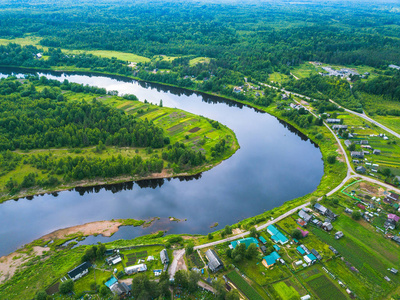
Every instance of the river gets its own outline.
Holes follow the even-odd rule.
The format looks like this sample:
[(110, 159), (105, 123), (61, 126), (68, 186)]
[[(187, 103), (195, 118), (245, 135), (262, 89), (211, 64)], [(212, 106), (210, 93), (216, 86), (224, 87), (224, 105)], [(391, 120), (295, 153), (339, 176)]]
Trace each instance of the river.
[[(148, 219), (152, 217), (162, 218), (146, 229), (127, 227), (121, 229), (111, 239), (131, 238), (158, 230), (166, 230), (170, 233), (179, 233), (204, 234), (279, 206), (286, 201), (302, 196), (315, 190), (323, 174), (323, 160), (318, 147), (302, 134), (292, 127), (270, 115), (231, 101), (181, 89), (131, 80), (119, 77), (82, 74), (45, 72), (40, 74), (51, 79), (62, 80), (102, 87), (122, 93), (135, 94), (141, 102), (145, 100), (157, 104), (162, 100), (164, 106), (174, 107), (216, 120), (229, 127), (235, 132), (241, 148), (230, 158), (211, 170), (190, 178), (178, 178), (166, 180), (149, 180), (116, 185), (80, 189), (13, 200), (0, 204), (0, 256), (12, 252), (18, 247), (55, 230), (88, 222), (121, 218)], [(1, 68), (0, 77), (7, 77), (12, 71), (22, 77), (21, 70)], [(179, 218), (182, 222), (168, 221), (169, 217)], [(106, 238), (88, 239), (90, 241), (106, 241)], [(213, 229), (209, 228), (215, 221), (220, 225)]]

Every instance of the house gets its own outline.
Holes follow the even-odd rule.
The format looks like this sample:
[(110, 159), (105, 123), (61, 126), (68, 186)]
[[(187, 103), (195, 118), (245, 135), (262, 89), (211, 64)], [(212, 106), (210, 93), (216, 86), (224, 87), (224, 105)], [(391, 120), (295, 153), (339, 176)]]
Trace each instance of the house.
[(280, 247), (277, 245), (273, 245), (273, 247), (278, 253), (280, 251)]
[(105, 281), (105, 285), (109, 288), (113, 285), (119, 281), (113, 276), (106, 282)]
[(342, 129), (345, 130), (349, 127), (346, 125), (333, 125), (332, 128), (334, 130), (338, 130)]
[(136, 265), (127, 267), (124, 269), (125, 273), (129, 275), (130, 274), (138, 273), (139, 272), (143, 272), (147, 270), (147, 268), (146, 264), (140, 264)]
[(299, 211), (298, 214), (300, 218), (302, 218), (307, 224), (312, 218), (312, 216), (310, 215), (302, 209), (302, 210)]
[(386, 197), (389, 198), (394, 201), (399, 201), (399, 195), (392, 193), (391, 193)]
[(336, 249), (331, 246), (329, 246), (329, 249), (336, 255), (340, 254), (339, 253)]
[(282, 98), (281, 96), (282, 100), (287, 100), (288, 98), (288, 96), (286, 94), (282, 94)]
[(359, 151), (352, 151), (351, 153), (351, 157), (354, 158), (364, 159), (364, 153)]
[(329, 222), (324, 222), (322, 225), (322, 229), (324, 229), (326, 231), (331, 231), (333, 228), (332, 224)]
[(267, 240), (262, 236), (260, 236), (259, 239), (263, 244), (266, 244), (267, 242)]
[(392, 239), (394, 241), (399, 244), (400, 244), (400, 236), (393, 236)]
[(311, 299), (311, 297), (308, 293), (307, 295), (301, 297), (300, 300), (307, 300)]
[(252, 244), (256, 244), (257, 247), (259, 247), (259, 244), (256, 238), (252, 237), (248, 237), (250, 238), (245, 238), (235, 241), (231, 242), (230, 246), (228, 246), (232, 249), (234, 249), (240, 244), (245, 244), (246, 248), (246, 249)]
[(131, 290), (127, 284), (123, 282), (119, 283), (118, 281), (117, 283), (110, 287), (111, 292), (115, 295), (117, 295), (121, 298), (125, 297), (126, 296), (130, 296), (131, 294)]
[(265, 267), (268, 268), (272, 266), (276, 263), (276, 261), (280, 259), (280, 255), (275, 251), (273, 252), (267, 256), (263, 257), (263, 258), (262, 262)]
[(304, 256), (304, 258), (305, 262), (309, 265), (314, 263), (317, 259), (314, 254), (310, 253), (310, 254)]
[(41, 59), (42, 58), (42, 54), (41, 53), (37, 53), (36, 56), (36, 58)]
[(392, 220), (397, 223), (398, 221), (399, 223), (400, 217), (394, 214), (388, 214), (388, 219)]
[(307, 224), (305, 221), (300, 218), (299, 217), (296, 221), (297, 224), (303, 227), (305, 227)]
[(335, 233), (335, 239), (339, 239), (344, 236), (343, 232), (341, 231), (339, 231)]
[(361, 140), (360, 143), (362, 145), (368, 145), (369, 144), (368, 140)]
[(344, 143), (346, 147), (348, 147), (353, 143), (349, 140), (345, 140)]
[(318, 203), (317, 203), (314, 205), (314, 209), (318, 211), (316, 212), (318, 212), (323, 215), (325, 215), (328, 209), (320, 204)]
[(366, 208), (365, 206), (359, 203), (358, 202), (357, 207), (358, 207), (363, 210), (367, 209)]
[(90, 262), (84, 262), (72, 270), (67, 273), (67, 274), (71, 280), (75, 281), (80, 278), (87, 274), (89, 272), (89, 268), (92, 266)]
[(111, 266), (112, 265), (114, 265), (122, 261), (121, 257), (120, 256), (118, 252), (117, 254), (115, 254), (111, 256), (106, 258), (105, 260), (107, 264)]
[(215, 251), (212, 249), (208, 249), (205, 254), (208, 260), (208, 267), (212, 272), (216, 272), (220, 270), (224, 266), (222, 262), (219, 258)]
[(398, 273), (398, 270), (394, 268), (391, 268), (390, 271), (391, 273), (396, 274)]
[(299, 227), (296, 228), (301, 232), (303, 238), (307, 237), (309, 233), (310, 232), (306, 231), (303, 230)]
[(321, 221), (317, 219), (313, 219), (312, 222), (312, 224), (318, 227), (321, 227), (322, 225), (322, 221)]
[(304, 249), (300, 246), (299, 245), (296, 249), (301, 255), (305, 255), (306, 253)]
[(396, 223), (395, 221), (391, 219), (387, 219), (384, 224), (384, 228), (387, 230), (394, 230), (396, 227)]
[(318, 260), (322, 260), (322, 256), (318, 253), (319, 252), (314, 249), (312, 249), (311, 252)]
[(356, 172), (358, 173), (362, 173), (363, 175), (366, 171), (366, 168), (362, 166), (358, 166), (357, 168), (356, 166)]
[(382, 154), (381, 153), (381, 150), (377, 149), (375, 149), (374, 151), (373, 149), (373, 154), (378, 155)]
[(267, 250), (266, 246), (262, 245), (260, 248), (263, 254), (264, 252), (264, 255), (267, 251)]
[(348, 208), (345, 208), (344, 212), (350, 214), (354, 213), (353, 212), (353, 210)]
[(163, 249), (160, 253), (160, 257), (161, 261), (163, 264), (167, 264), (169, 263), (169, 259), (168, 254), (166, 249)]
[(269, 225), (267, 228), (267, 232), (271, 235), (271, 239), (277, 243), (280, 243), (281, 245), (285, 244), (289, 241), (287, 237), (282, 234), (274, 225)]
[(341, 123), (341, 119), (335, 119), (330, 118), (326, 119), (326, 122), (332, 124), (339, 124)]

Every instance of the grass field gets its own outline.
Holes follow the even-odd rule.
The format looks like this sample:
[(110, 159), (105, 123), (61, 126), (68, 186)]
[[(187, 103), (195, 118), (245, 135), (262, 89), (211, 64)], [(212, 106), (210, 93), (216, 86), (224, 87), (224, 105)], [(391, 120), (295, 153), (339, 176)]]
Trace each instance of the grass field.
[(207, 65), (210, 61), (210, 58), (204, 57), (199, 57), (192, 59), (189, 61), (189, 65), (192, 66), (196, 65), (200, 63), (207, 63)]
[(308, 77), (313, 74), (317, 74), (318, 73), (316, 67), (310, 63), (308, 62), (302, 64), (299, 66), (293, 68), (295, 69), (291, 70), (291, 73), (298, 78), (303, 78)]
[(273, 286), (275, 290), (282, 299), (286, 299), (290, 300), (299, 299), (300, 296), (298, 292), (291, 286), (287, 286), (285, 282), (279, 282), (273, 285)]
[(284, 74), (277, 72), (275, 72), (269, 75), (269, 80), (273, 82), (281, 83), (289, 78), (288, 77), (288, 76)]
[[(391, 276), (387, 270), (387, 268), (395, 266), (399, 264), (394, 264), (398, 259), (399, 251), (393, 247), (398, 247), (389, 240), (385, 240), (382, 236), (378, 236), (373, 228), (368, 230), (356, 222), (352, 221), (346, 215), (342, 215), (335, 223), (335, 229), (343, 231), (345, 237), (339, 240), (335, 240), (333, 236), (319, 229), (312, 230), (316, 235), (328, 244), (333, 246), (345, 259), (347, 268), (353, 272), (355, 277), (359, 272), (365, 278), (368, 285), (372, 287), (376, 293), (381, 295), (386, 293), (391, 289), (393, 284), (398, 284), (399, 279), (395, 276)], [(388, 283), (384, 278), (386, 275), (392, 279), (392, 283)], [(347, 220), (343, 221), (340, 219), (347, 219), (352, 223), (348, 225)]]
[(228, 272), (227, 276), (230, 281), (247, 297), (252, 300), (262, 300), (263, 298), (257, 293), (255, 289), (248, 284), (236, 271), (233, 271), (229, 273)]
[[(112, 58), (114, 57), (120, 60), (132, 62), (141, 63), (149, 62), (150, 60), (149, 58), (130, 53), (121, 52), (117, 51), (101, 50), (76, 50), (62, 49), (63, 53), (78, 54), (84, 53), (91, 54), (101, 57), (108, 58)], [(23, 38), (7, 39), (0, 39), (0, 45), (6, 45), (10, 43), (15, 43), (24, 46), (28, 45), (32, 45), (45, 51), (49, 48), (39, 45), (42, 38), (33, 36), (28, 36)], [(63, 66), (63, 70), (65, 69)]]

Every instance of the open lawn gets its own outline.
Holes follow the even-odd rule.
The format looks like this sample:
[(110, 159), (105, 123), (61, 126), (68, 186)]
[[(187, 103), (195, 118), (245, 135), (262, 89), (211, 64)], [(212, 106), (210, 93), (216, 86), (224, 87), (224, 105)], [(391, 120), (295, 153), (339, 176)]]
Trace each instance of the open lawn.
[(282, 299), (286, 299), (290, 300), (295, 299), (299, 299), (300, 296), (298, 292), (291, 286), (287, 286), (285, 282), (279, 282), (273, 285), (273, 286), (275, 290)]
[(192, 59), (189, 61), (189, 65), (192, 66), (194, 66), (200, 63), (204, 64), (205, 63), (209, 64), (208, 63), (210, 62), (210, 58), (204, 57), (199, 57)]
[[(117, 51), (101, 50), (78, 50), (62, 49), (62, 52), (67, 53), (75, 54), (79, 54), (83, 53), (92, 54), (96, 56), (107, 58), (112, 58), (114, 57), (120, 60), (138, 63), (143, 63), (151, 61), (149, 58), (138, 55), (131, 53), (121, 52)], [(6, 45), (10, 43), (15, 43), (23, 46), (30, 45), (36, 46), (36, 47), (44, 50), (45, 52), (48, 48), (40, 45), (41, 37), (28, 36), (23, 38), (7, 39), (0, 39), (0, 45)], [(62, 68), (65, 70), (65, 67)]]
[(273, 82), (276, 82), (281, 83), (289, 78), (288, 77), (288, 76), (284, 74), (277, 72), (275, 72), (269, 75), (269, 80)]

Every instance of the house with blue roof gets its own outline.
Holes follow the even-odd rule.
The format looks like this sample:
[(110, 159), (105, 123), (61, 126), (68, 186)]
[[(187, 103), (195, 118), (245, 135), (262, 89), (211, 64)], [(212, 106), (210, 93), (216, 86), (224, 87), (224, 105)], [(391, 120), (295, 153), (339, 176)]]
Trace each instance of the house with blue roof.
[(301, 255), (305, 255), (306, 253), (304, 249), (300, 246), (299, 245), (296, 249)]
[(270, 225), (267, 227), (267, 231), (271, 236), (271, 238), (274, 242), (279, 243), (282, 245), (286, 244), (289, 241), (287, 237), (280, 232), (274, 225)]
[(317, 262), (317, 259), (315, 255), (311, 253), (309, 254), (304, 256), (304, 258), (305, 262), (309, 265), (313, 264), (316, 260)]
[(265, 267), (268, 268), (274, 265), (279, 258), (280, 260), (280, 255), (275, 251), (273, 252), (267, 256), (263, 257), (263, 261), (262, 262)]
[(273, 245), (273, 247), (278, 253), (280, 251), (280, 247), (277, 245)]
[(105, 281), (105, 285), (109, 288), (111, 288), (111, 285), (112, 287), (115, 283), (119, 282), (118, 281), (114, 276), (112, 277), (106, 282)]
[(262, 236), (260, 236), (259, 239), (263, 244), (266, 244), (267, 242), (267, 240)]
[(257, 247), (259, 247), (259, 244), (257, 239), (253, 237), (247, 237), (249, 238), (244, 238), (236, 241), (230, 242), (232, 243), (228, 246), (232, 249), (234, 249), (240, 244), (244, 244), (246, 245), (246, 249), (252, 244), (256, 244)]

